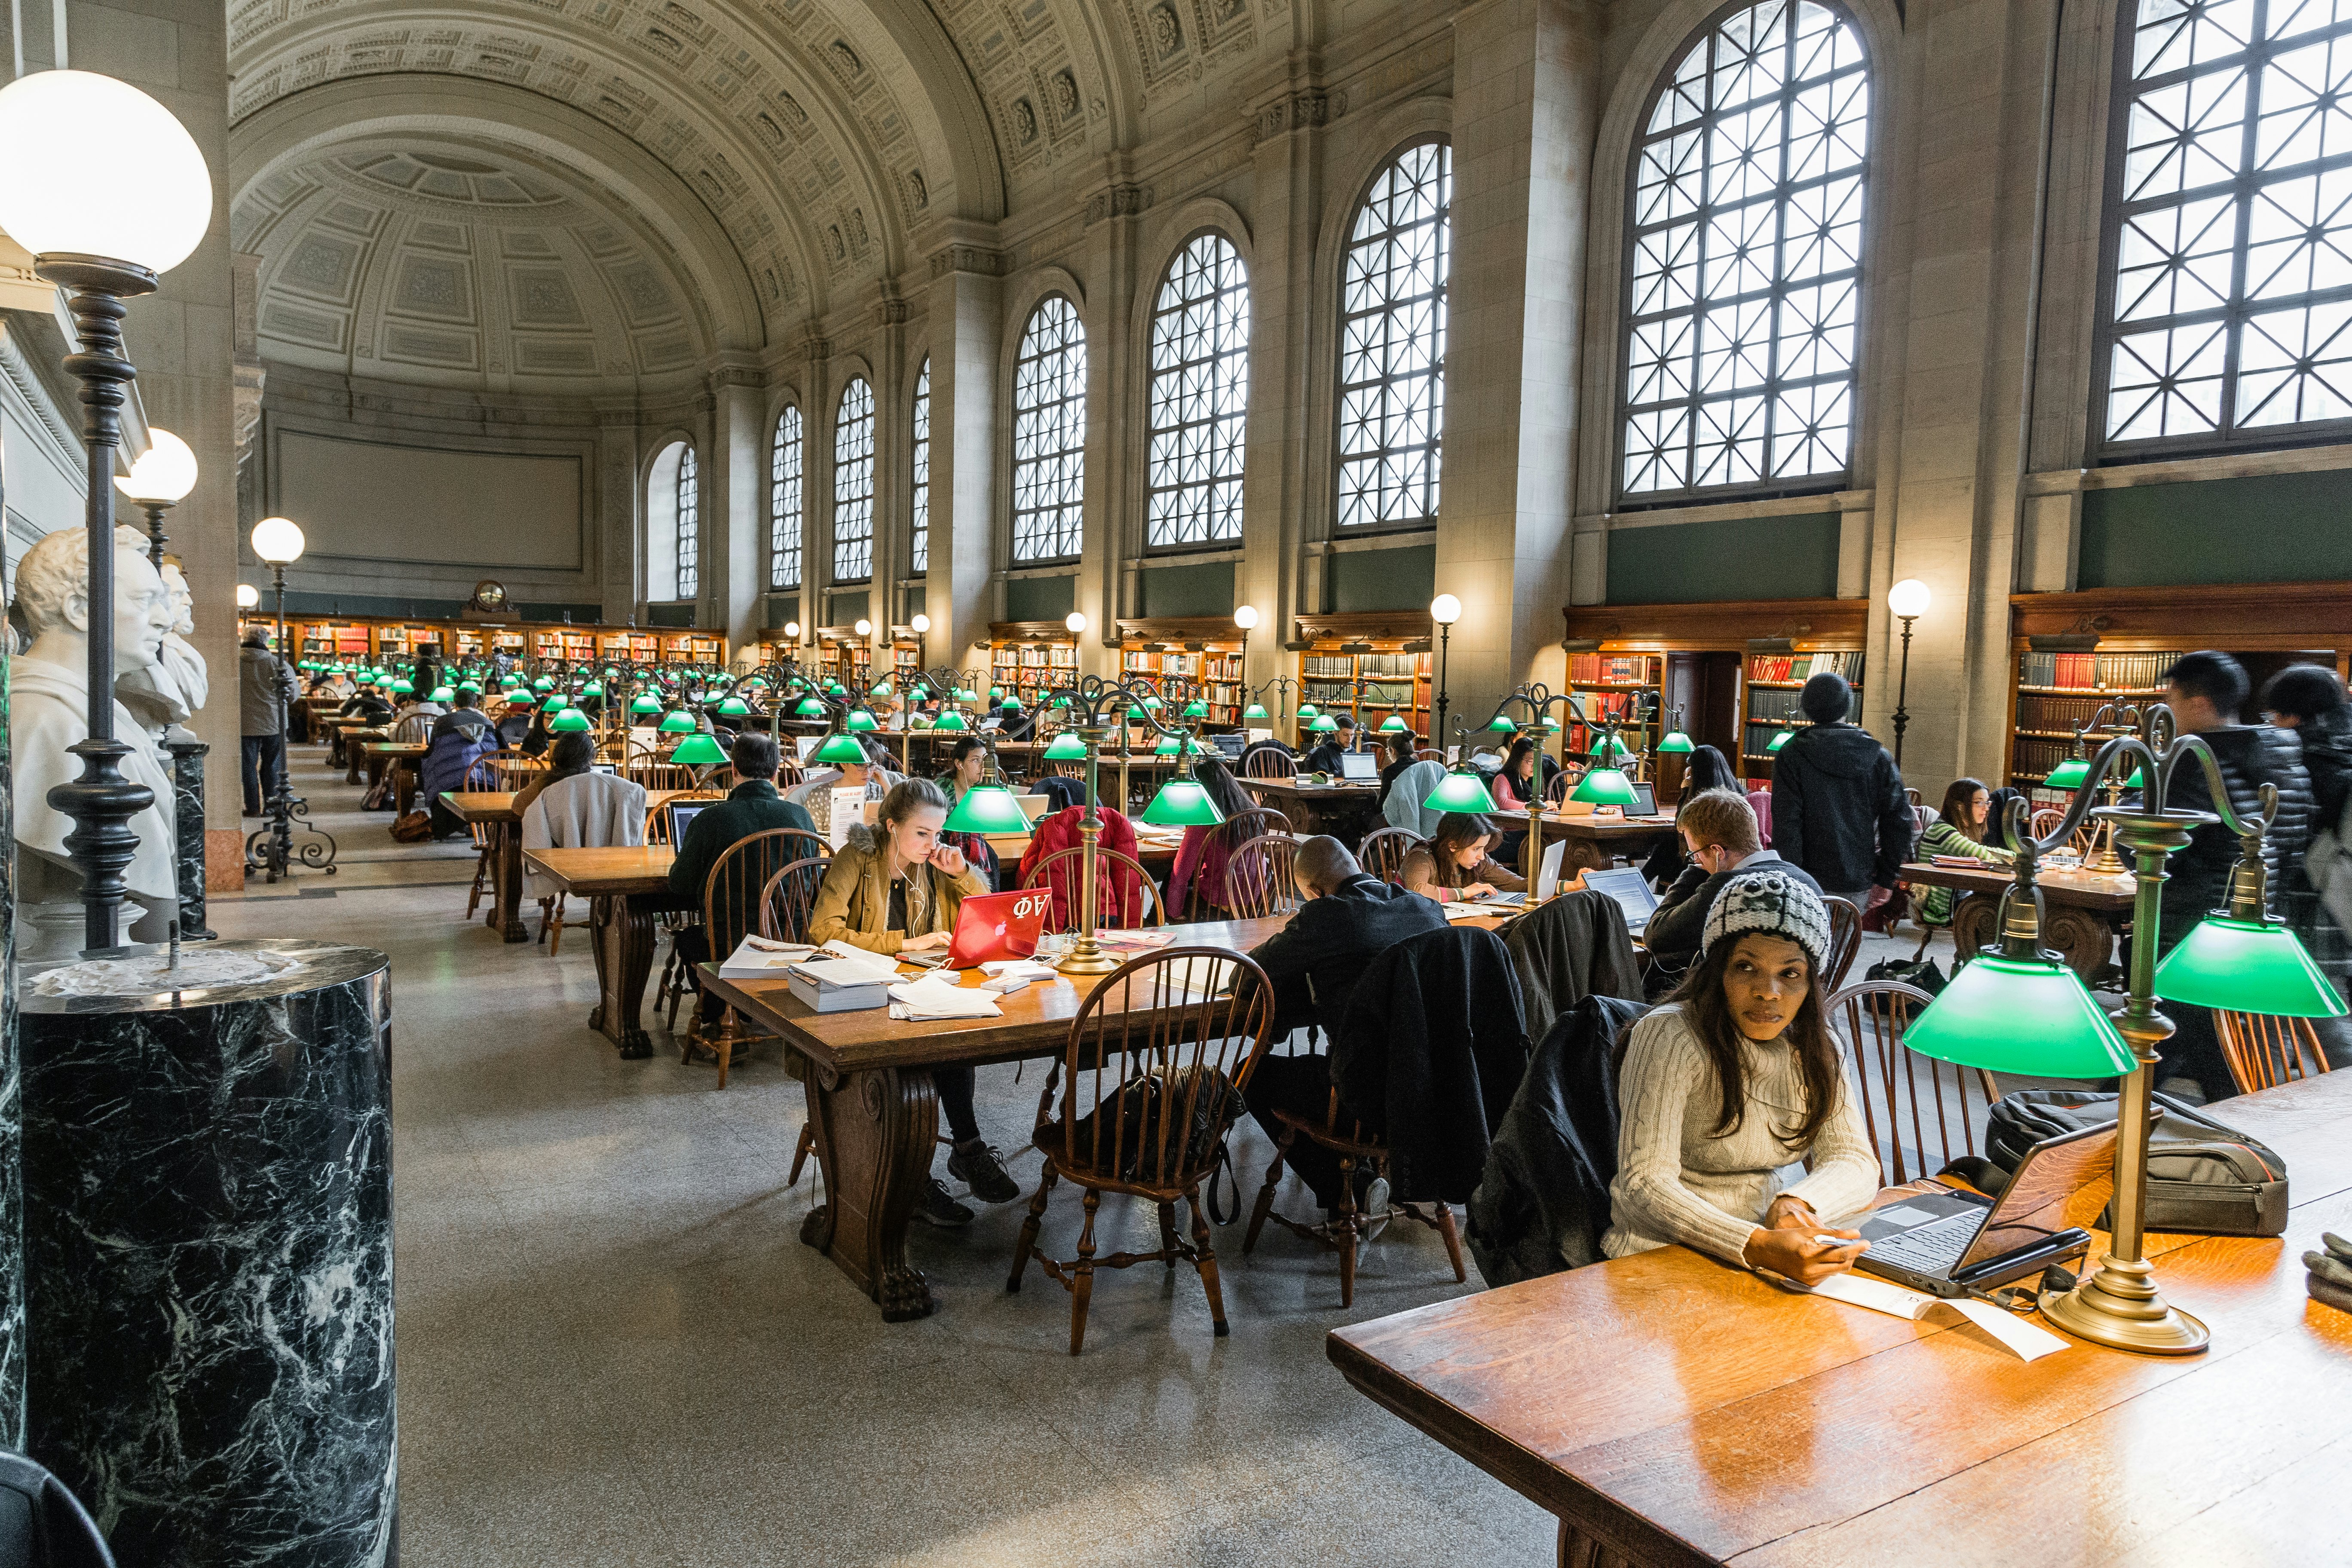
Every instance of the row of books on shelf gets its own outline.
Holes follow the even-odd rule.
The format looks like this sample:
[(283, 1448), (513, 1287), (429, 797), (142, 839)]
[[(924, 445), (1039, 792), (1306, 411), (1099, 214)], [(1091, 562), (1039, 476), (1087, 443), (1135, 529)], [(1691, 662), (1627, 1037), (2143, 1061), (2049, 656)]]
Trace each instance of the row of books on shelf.
[(1818, 673), (1836, 673), (1853, 684), (1862, 682), (1864, 655), (1857, 650), (1790, 655), (1750, 655), (1748, 663), (1747, 678), (1749, 681), (1803, 682)]
[(2072, 754), (2073, 749), (2071, 741), (2020, 735), (2014, 737), (2011, 767), (2012, 774), (2037, 778), (2045, 777)]
[(2029, 651), (2020, 656), (2019, 683), (2022, 686), (2069, 688), (2082, 689), (2151, 689), (2161, 684), (2165, 671), (2184, 655), (2174, 650), (2125, 653), (2055, 653)]
[(1123, 668), (1129, 673), (1155, 674), (1192, 679), (1238, 679), (1241, 676), (1241, 663), (1237, 657), (1200, 654), (1130, 652), (1123, 655)]
[[(1300, 700), (1322, 707), (1349, 708), (1359, 704), (1358, 689), (1352, 681), (1345, 685), (1320, 683), (1310, 680), (1301, 687)], [(1361, 688), (1360, 704), (1369, 707), (1402, 707), (1413, 702), (1413, 687), (1410, 681), (1368, 681)]]
[(1638, 694), (1630, 692), (1580, 693), (1577, 699), (1587, 718), (1595, 721), (1609, 719), (1623, 723), (1631, 722), (1634, 715)]
[(1358, 676), (1373, 679), (1410, 679), (1420, 673), (1420, 655), (1400, 654), (1335, 655), (1331, 656), (1307, 655), (1302, 658), (1302, 679), (1351, 679)]
[(2108, 705), (2107, 700), (2095, 695), (2058, 696), (2021, 691), (2017, 698), (2016, 726), (2020, 731), (2063, 731), (2071, 732), (2091, 722), (2101, 708)]
[(1649, 656), (1610, 656), (1595, 654), (1571, 655), (1568, 661), (1568, 678), (1571, 685), (1598, 684), (1640, 684), (1655, 682), (1655, 661)]
[(1796, 689), (1752, 689), (1747, 693), (1748, 717), (1750, 722), (1769, 722), (1777, 724), (1784, 721), (1801, 717), (1801, 691)]
[(1076, 650), (1068, 647), (1020, 645), (996, 647), (993, 654), (993, 663), (999, 667), (1076, 668)]

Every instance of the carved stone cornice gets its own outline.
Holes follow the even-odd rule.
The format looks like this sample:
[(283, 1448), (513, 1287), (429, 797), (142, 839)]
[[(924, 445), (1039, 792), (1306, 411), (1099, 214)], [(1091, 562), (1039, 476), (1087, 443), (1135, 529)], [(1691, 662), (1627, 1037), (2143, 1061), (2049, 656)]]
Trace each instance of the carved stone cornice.
[(708, 372), (706, 384), (708, 390), (713, 394), (730, 388), (761, 388), (767, 384), (764, 372), (755, 363), (722, 363), (714, 366)]
[(910, 314), (909, 306), (905, 300), (894, 297), (887, 297), (877, 301), (875, 307), (875, 321), (877, 326), (886, 327), (904, 325), (908, 321)]
[(1091, 226), (1108, 218), (1131, 216), (1140, 214), (1152, 205), (1153, 193), (1150, 187), (1132, 183), (1116, 183), (1089, 197), (1085, 213), (1085, 224)]
[(1004, 252), (972, 244), (952, 243), (933, 252), (928, 259), (929, 275), (934, 280), (957, 272), (971, 273), (990, 277), (1003, 277), (1009, 258)]
[(1289, 89), (1261, 104), (1255, 114), (1257, 138), (1262, 141), (1297, 131), (1323, 126), (1345, 114), (1347, 101), (1345, 92), (1327, 92), (1318, 87)]
[(792, 344), (791, 354), (793, 358), (821, 363), (831, 356), (833, 346), (829, 339), (812, 332)]

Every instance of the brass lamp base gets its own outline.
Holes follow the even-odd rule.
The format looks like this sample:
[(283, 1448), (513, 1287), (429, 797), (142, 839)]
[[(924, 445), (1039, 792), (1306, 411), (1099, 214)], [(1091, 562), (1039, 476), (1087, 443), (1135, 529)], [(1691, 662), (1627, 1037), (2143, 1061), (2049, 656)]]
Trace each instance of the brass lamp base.
[(2199, 1353), (2209, 1348), (2210, 1332), (2200, 1321), (2167, 1304), (2155, 1286), (2152, 1267), (2145, 1261), (2124, 1263), (2110, 1255), (2102, 1258), (2099, 1269), (2069, 1292), (2043, 1294), (2039, 1304), (2045, 1317), (2075, 1336), (2111, 1348), (2144, 1354), (2181, 1355)]
[(1058, 973), (1090, 975), (1107, 974), (1119, 967), (1119, 961), (1110, 954), (1090, 945), (1085, 948), (1076, 948), (1055, 966)]

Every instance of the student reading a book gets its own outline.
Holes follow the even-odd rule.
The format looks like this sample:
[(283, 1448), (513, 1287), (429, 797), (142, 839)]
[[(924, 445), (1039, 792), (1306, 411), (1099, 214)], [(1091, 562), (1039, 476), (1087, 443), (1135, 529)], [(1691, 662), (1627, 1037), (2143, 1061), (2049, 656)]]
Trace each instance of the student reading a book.
[[(853, 826), (845, 845), (833, 858), (815, 898), (808, 926), (808, 940), (820, 944), (835, 940), (887, 955), (949, 949), (963, 898), (988, 892), (987, 883), (955, 847), (940, 841), (950, 802), (936, 783), (908, 779), (896, 784), (882, 801), (875, 826)], [(1019, 1197), (1019, 1190), (981, 1133), (974, 1110), (975, 1071), (968, 1066), (933, 1068), (938, 1097), (954, 1141), (947, 1169), (984, 1203), (1003, 1203)], [(970, 1223), (974, 1215), (933, 1177), (913, 1216), (936, 1226), (950, 1227)]]
[[(1921, 837), (1918, 852), (1922, 856), (1963, 856), (1997, 867), (2008, 867), (2014, 861), (2014, 852), (1990, 839), (1999, 838), (1999, 826), (1989, 820), (1991, 795), (1983, 783), (1969, 777), (1953, 781), (1941, 804), (1938, 820), (1932, 822)], [(1916, 916), (1922, 927), (1946, 927), (1951, 924), (1957, 892), (1948, 887), (1923, 888)]]
[(1435, 834), (1427, 845), (1411, 849), (1402, 863), (1398, 879), (1408, 890), (1442, 901), (1475, 900), (1500, 891), (1522, 891), (1526, 887), (1525, 879), (1491, 857), (1502, 836), (1492, 822), (1480, 813), (1448, 813), (1440, 818)]

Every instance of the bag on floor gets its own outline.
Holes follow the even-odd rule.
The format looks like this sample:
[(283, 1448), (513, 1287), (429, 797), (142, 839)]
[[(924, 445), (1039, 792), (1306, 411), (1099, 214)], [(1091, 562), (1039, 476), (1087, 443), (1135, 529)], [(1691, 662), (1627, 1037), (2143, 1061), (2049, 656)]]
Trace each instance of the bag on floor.
[(1934, 996), (1944, 989), (1948, 982), (1933, 959), (1916, 961), (1888, 959), (1870, 966), (1864, 976), (1866, 981), (1889, 981), (1911, 985)]
[[(1075, 1123), (1073, 1144), (1081, 1158), (1095, 1157), (1119, 1179), (1138, 1181), (1162, 1169), (1199, 1169), (1209, 1161), (1226, 1132), (1246, 1110), (1241, 1090), (1219, 1071), (1194, 1067), (1155, 1069), (1128, 1082), (1114, 1101), (1087, 1113)], [(1177, 1128), (1172, 1120), (1183, 1115), (1188, 1096), (1192, 1099), (1190, 1126)], [(1195, 1096), (1192, 1084), (1205, 1073)], [(1115, 1117), (1118, 1126), (1100, 1121)]]
[[(2285, 1229), (2289, 1205), (2287, 1172), (2281, 1157), (2264, 1145), (2179, 1100), (2157, 1092), (2151, 1099), (2156, 1120), (2149, 1135), (2146, 1224), (2150, 1230), (2246, 1237), (2277, 1237)], [(1996, 1194), (2032, 1145), (2048, 1138), (2116, 1120), (2119, 1096), (2111, 1092), (2058, 1089), (2013, 1091), (1990, 1107), (1981, 1179), (1969, 1178), (1982, 1190)], [(2104, 1228), (2111, 1224), (2112, 1207), (2095, 1222)]]
[(430, 814), (424, 810), (414, 810), (396, 818), (391, 828), (391, 835), (397, 843), (413, 844), (429, 841), (433, 836)]

